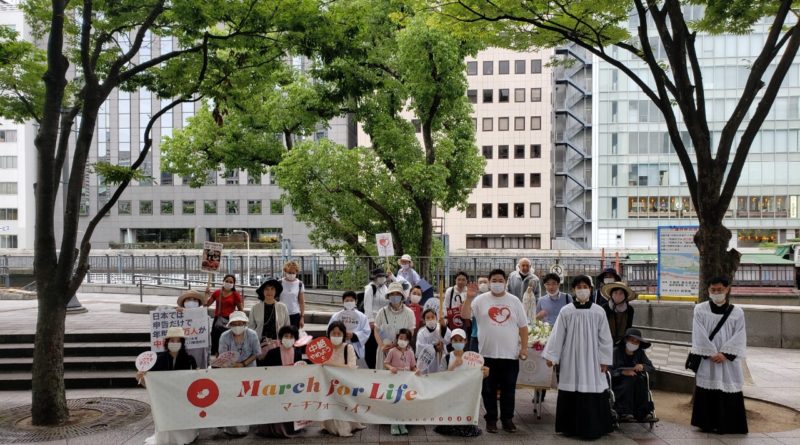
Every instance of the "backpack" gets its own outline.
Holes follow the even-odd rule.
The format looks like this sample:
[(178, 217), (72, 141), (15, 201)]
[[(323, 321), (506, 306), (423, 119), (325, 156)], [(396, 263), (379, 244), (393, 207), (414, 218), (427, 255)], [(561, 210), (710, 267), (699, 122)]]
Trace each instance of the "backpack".
[[(356, 294), (357, 304), (357, 308), (360, 312), (364, 313), (364, 307), (365, 291), (364, 293), (363, 291)], [(373, 293), (373, 297), (377, 292), (377, 285), (373, 283), (370, 283)]]

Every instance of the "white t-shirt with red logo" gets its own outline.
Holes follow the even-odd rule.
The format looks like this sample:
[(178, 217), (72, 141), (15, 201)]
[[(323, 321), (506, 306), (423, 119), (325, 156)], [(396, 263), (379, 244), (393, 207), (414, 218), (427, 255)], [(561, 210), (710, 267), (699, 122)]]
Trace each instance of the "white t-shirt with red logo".
[(488, 292), (476, 297), (471, 306), (471, 311), (477, 322), (479, 342), (479, 352), (483, 357), (502, 359), (517, 359), (519, 352), (519, 329), (528, 325), (528, 321), (522, 303), (519, 298), (506, 292), (502, 297), (497, 297)]

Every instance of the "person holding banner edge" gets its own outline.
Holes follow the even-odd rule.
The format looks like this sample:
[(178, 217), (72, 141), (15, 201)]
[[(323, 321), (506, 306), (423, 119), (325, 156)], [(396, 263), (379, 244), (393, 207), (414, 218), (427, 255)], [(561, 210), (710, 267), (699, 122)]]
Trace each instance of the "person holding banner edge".
[[(327, 328), (327, 335), (333, 345), (333, 353), (330, 359), (322, 365), (327, 366), (342, 367), (352, 369), (356, 369), (356, 354), (353, 345), (345, 342), (347, 331), (344, 321), (332, 321)], [(323, 430), (329, 434), (341, 437), (352, 437), (354, 432), (364, 429), (366, 426), (358, 422), (335, 420), (332, 419), (323, 421), (322, 426)]]

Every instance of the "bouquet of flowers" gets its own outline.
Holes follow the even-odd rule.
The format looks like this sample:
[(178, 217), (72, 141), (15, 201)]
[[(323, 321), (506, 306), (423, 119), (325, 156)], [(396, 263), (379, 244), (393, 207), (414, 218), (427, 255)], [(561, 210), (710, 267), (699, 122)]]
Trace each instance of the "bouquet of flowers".
[(533, 348), (537, 351), (542, 351), (544, 348), (548, 340), (551, 333), (552, 327), (549, 323), (540, 320), (536, 320), (533, 324), (529, 326), (529, 346)]

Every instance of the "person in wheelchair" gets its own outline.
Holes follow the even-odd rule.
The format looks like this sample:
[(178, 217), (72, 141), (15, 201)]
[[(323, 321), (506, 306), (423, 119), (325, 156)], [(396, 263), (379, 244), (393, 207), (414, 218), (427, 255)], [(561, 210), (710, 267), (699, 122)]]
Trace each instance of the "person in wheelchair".
[(623, 339), (615, 347), (611, 372), (612, 384), (615, 400), (614, 408), (620, 419), (624, 421), (648, 421), (653, 419), (654, 406), (650, 397), (649, 388), (648, 373), (654, 370), (652, 363), (644, 351), (652, 345), (643, 339), (640, 329), (628, 328)]

